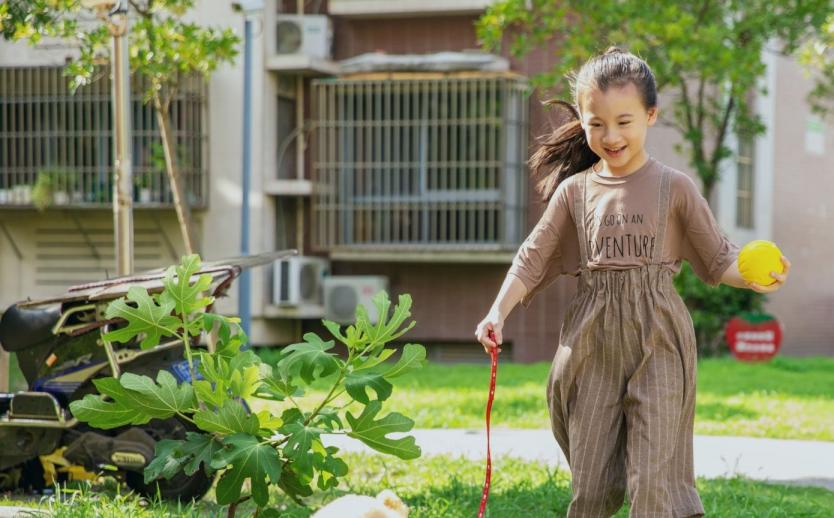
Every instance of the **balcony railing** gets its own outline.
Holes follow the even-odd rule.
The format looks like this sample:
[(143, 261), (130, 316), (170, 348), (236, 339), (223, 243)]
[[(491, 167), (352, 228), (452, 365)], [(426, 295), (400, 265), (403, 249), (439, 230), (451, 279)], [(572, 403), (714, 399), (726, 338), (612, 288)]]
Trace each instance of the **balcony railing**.
[(442, 252), (477, 251), (503, 251), (515, 249), (521, 240), (526, 192), (527, 109), (526, 80), (514, 76), (486, 75), (482, 77), (461, 77), (321, 80), (313, 82), (313, 141), (313, 241), (316, 249), (334, 251), (400, 251), (419, 250)]
[[(108, 71), (103, 69), (98, 79), (72, 94), (60, 67), (0, 67), (0, 207), (57, 206), (80, 207), (100, 207), (112, 203), (114, 153), (113, 155), (111, 89)], [(170, 112), (178, 160), (177, 164), (190, 205), (196, 208), (205, 207), (207, 182), (205, 110), (206, 89), (203, 79), (186, 77), (176, 98), (172, 103)], [(134, 76), (132, 87), (132, 156), (134, 184), (134, 200), (141, 205), (162, 207), (172, 205), (173, 199), (166, 173), (156, 115), (152, 107), (141, 102), (146, 80)]]
[(485, 9), (496, 0), (357, 0), (330, 0), (328, 4), (328, 12), (333, 15), (344, 16), (369, 16), (392, 15), (424, 15), (462, 13), (479, 13)]

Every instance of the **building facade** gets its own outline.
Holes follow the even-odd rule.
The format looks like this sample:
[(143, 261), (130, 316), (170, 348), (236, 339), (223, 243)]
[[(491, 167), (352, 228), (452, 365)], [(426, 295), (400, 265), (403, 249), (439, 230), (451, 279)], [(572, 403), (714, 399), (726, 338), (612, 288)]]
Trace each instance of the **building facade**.
[[(252, 187), (250, 200), (251, 252), (296, 248), (309, 262), (257, 270), (252, 277), (253, 342), (264, 345), (295, 343), (307, 331), (324, 332), (320, 319), (370, 288), (371, 275), (386, 286), (393, 301), (401, 293), (412, 294), (415, 325), (407, 339), (428, 345), (434, 359), (484, 358), (473, 331), (490, 306), (516, 250), (543, 212), (523, 163), (554, 122), (540, 104), (544, 94), (529, 91), (527, 77), (548, 69), (559, 56), (551, 49), (540, 49), (520, 59), (479, 53), (474, 24), (489, 0), (445, 1), (332, 0), (308, 3), (300, 18), (296, 2), (267, 0), (257, 19), (253, 65)], [(74, 50), (54, 43), (37, 47), (1, 42), (0, 51), (0, 231), (0, 303), (3, 307), (21, 298), (47, 295), (74, 283), (101, 278), (114, 270), (108, 166), (112, 161), (107, 80), (72, 97), (60, 83), (60, 68)], [(790, 282), (769, 301), (767, 309), (785, 324), (784, 355), (834, 354), (834, 244), (829, 239), (834, 210), (831, 199), (834, 135), (831, 125), (813, 118), (803, 98), (811, 84), (793, 61), (768, 55), (767, 94), (757, 97), (756, 107), (769, 129), (754, 140), (731, 139), (737, 157), (724, 161), (722, 179), (711, 202), (719, 222), (736, 244), (753, 239), (773, 239), (793, 262)], [(177, 102), (175, 123), (203, 258), (212, 260), (239, 253), (241, 209), (243, 59), (216, 71), (206, 85), (195, 81)], [(138, 99), (133, 102), (136, 252), (136, 270), (174, 263), (182, 253), (176, 219), (159, 161), (153, 119)], [(550, 360), (557, 346), (560, 323), (576, 284), (573, 278), (560, 278), (527, 309), (518, 307), (505, 323), (505, 349), (516, 362)], [(200, 24), (242, 29), (244, 18), (227, 3), (199, 1), (191, 16)], [(656, 125), (647, 144), (653, 157), (687, 172), (686, 160), (672, 150), (681, 138), (671, 130)], [(32, 191), (40, 175), (57, 185), (43, 211), (33, 207)], [(361, 276), (354, 284), (326, 287), (322, 271), (334, 279)], [(218, 304), (221, 311), (237, 312), (236, 289)]]

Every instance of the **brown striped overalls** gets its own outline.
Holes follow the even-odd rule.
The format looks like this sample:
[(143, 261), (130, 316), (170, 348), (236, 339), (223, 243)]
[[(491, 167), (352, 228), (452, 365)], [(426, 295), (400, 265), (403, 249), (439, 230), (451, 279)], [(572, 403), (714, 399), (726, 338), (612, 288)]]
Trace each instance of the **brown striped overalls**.
[[(650, 264), (623, 270), (589, 270), (585, 218), (585, 187), (588, 173), (583, 173), (574, 203), (581, 258), (578, 291), (567, 310), (546, 389), (553, 432), (568, 461), (572, 475), (572, 496), (567, 517), (609, 517), (621, 507), (627, 490), (631, 504), (630, 517), (679, 517), (702, 516), (704, 510), (695, 486), (693, 460), (693, 432), (696, 377), (696, 344), (691, 316), (673, 285), (673, 272), (659, 263), (663, 250), (652, 250)], [(655, 241), (663, 246), (668, 213), (670, 175), (666, 171), (661, 181), (658, 234)]]

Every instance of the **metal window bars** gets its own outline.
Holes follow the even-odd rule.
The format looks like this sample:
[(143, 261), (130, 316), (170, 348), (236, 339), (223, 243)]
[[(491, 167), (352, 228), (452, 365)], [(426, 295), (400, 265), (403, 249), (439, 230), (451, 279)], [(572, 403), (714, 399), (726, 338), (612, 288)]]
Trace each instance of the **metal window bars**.
[(403, 249), (502, 251), (516, 249), (522, 238), (526, 185), (525, 167), (528, 117), (527, 82), (522, 78), (505, 74), (448, 76), (438, 75), (376, 79), (329, 79), (313, 81), (312, 171), (314, 186), (312, 205), (314, 247), (319, 250), (351, 249), (390, 250)]
[[(44, 181), (53, 197), (50, 204), (78, 207), (101, 207), (112, 203), (113, 160), (111, 86), (107, 67), (100, 68), (96, 80), (72, 93), (60, 66), (40, 66), (36, 67), (0, 67), (0, 206), (28, 206), (32, 204), (33, 186)], [(192, 207), (204, 207), (206, 203), (207, 178), (206, 85), (201, 77), (189, 77), (184, 79), (179, 93), (170, 108), (179, 168)], [(147, 80), (134, 75), (132, 82), (132, 147), (135, 200), (147, 206), (170, 206), (173, 200), (165, 170), (156, 116), (152, 106), (141, 101)]]

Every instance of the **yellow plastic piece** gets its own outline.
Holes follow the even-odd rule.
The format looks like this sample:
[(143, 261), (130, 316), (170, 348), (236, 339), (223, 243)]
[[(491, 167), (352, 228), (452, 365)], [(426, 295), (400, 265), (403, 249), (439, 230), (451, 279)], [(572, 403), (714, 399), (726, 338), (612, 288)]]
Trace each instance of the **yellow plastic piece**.
[(67, 448), (63, 447), (56, 449), (52, 454), (40, 456), (40, 460), (44, 470), (44, 480), (47, 485), (55, 485), (58, 480), (57, 473), (68, 473), (70, 481), (89, 480), (95, 480), (99, 476), (84, 469), (82, 466), (74, 465), (64, 458), (63, 454)]
[(744, 245), (739, 254), (738, 261), (738, 268), (741, 275), (746, 281), (765, 286), (772, 284), (777, 281), (771, 276), (771, 272), (782, 274), (784, 270), (784, 266), (781, 261), (782, 253), (774, 242), (763, 240), (754, 240)]

